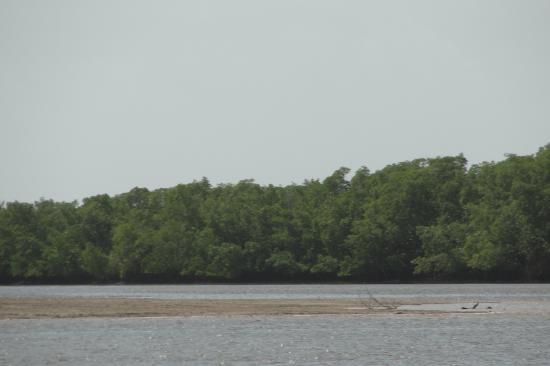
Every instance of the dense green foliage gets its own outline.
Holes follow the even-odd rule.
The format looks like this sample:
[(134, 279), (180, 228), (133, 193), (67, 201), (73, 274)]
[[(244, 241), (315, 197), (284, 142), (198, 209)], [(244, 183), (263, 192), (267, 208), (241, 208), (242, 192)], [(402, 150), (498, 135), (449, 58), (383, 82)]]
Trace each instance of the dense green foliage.
[(126, 280), (139, 281), (220, 280), (243, 281), (351, 279), (373, 281), (425, 279), (463, 280), (550, 280), (550, 144), (531, 156), (509, 155), (506, 160), (496, 163), (485, 163), (467, 168), (467, 160), (462, 156), (422, 159), (391, 165), (372, 174), (366, 167), (360, 169), (347, 180), (349, 169), (340, 168), (324, 180), (309, 180), (300, 185), (278, 186), (261, 186), (249, 180), (213, 187), (206, 179), (153, 192), (141, 187), (117, 196), (100, 195), (84, 199), (82, 204), (42, 200), (33, 204), (13, 202), (0, 205), (0, 278), (3, 282), (20, 280), (81, 281)]

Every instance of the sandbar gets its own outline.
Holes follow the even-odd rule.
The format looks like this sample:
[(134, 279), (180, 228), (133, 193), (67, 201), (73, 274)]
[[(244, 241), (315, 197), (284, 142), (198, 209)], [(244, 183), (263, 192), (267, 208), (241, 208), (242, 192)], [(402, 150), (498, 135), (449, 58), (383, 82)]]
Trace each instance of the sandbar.
[(95, 317), (158, 317), (239, 315), (305, 315), (328, 314), (372, 314), (397, 312), (398, 303), (390, 303), (382, 304), (366, 300), (352, 299), (286, 299), (238, 300), (185, 300), (106, 298), (0, 298), (0, 319), (70, 318)]

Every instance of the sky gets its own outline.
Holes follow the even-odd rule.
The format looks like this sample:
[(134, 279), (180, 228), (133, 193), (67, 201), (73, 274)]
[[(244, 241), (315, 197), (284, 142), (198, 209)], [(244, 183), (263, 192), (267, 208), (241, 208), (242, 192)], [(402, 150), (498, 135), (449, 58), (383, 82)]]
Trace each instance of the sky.
[(137, 0), (0, 0), (0, 201), (34, 201), (43, 198), (69, 202), (100, 193), (119, 194), (136, 187), (163, 188), (207, 177), (213, 184), (233, 183), (250, 178), (261, 184), (285, 185), (327, 176), (343, 165), (354, 171), (364, 165), (374, 172), (389, 164), (420, 158), (464, 154), (471, 164), (504, 159), (504, 153), (532, 154), (550, 141), (550, 1), (498, 0), (405, 0), (355, 1), (345, 0), (201, 1)]

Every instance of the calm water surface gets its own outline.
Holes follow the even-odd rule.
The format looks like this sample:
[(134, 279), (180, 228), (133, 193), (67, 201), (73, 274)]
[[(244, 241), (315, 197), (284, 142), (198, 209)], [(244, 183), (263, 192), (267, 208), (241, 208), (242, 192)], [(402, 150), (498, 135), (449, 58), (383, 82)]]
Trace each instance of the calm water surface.
[(294, 285), (282, 285), (108, 285), (92, 286), (88, 285), (78, 286), (0, 286), (0, 297), (23, 298), (68, 297), (114, 297), (164, 299), (311, 299), (315, 298), (330, 299), (368, 297), (369, 293), (377, 298), (388, 299), (412, 299), (429, 302), (435, 299), (447, 301), (486, 301), (519, 300), (550, 301), (550, 284), (410, 284), (400, 285), (396, 284), (318, 285), (314, 284)]
[(190, 298), (350, 298), (364, 295), (367, 291), (380, 298), (424, 299), (426, 303), (434, 299), (453, 301), (481, 301), (539, 306), (541, 312), (528, 312), (469, 314), (421, 315), (388, 314), (384, 315), (260, 316), (221, 316), (154, 318), (119, 318), (0, 320), (0, 365), (286, 365), (290, 364), (303, 365), (550, 365), (550, 285), (366, 285), (240, 285), (196, 286), (68, 286), (0, 287), (0, 297), (73, 297)]

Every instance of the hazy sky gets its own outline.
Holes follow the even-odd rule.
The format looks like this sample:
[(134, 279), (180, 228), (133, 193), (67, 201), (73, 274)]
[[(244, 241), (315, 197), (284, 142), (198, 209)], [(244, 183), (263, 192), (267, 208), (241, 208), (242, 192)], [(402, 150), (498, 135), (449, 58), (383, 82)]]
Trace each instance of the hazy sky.
[(418, 158), (464, 153), (471, 163), (502, 159), (504, 153), (531, 154), (550, 141), (550, 0), (396, 1), (281, 1), (221, 1), (0, 0), (0, 200), (37, 201), (40, 197), (71, 201), (99, 193), (118, 194), (140, 185), (153, 190), (207, 177), (214, 183), (233, 183), (249, 177), (262, 184), (300, 183), (307, 178), (323, 178), (342, 165), (355, 170), (364, 164), (374, 171), (392, 163)]

